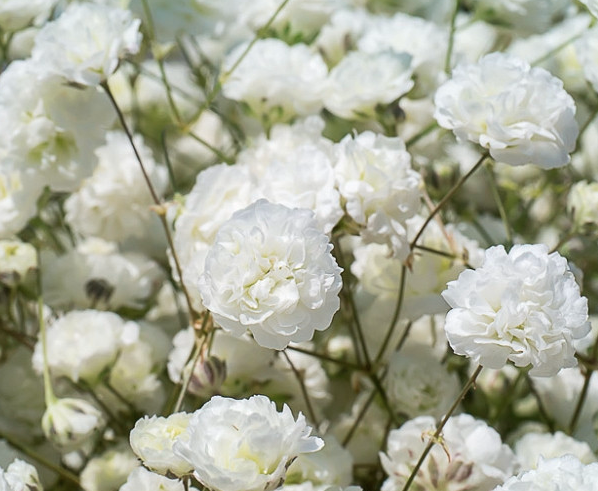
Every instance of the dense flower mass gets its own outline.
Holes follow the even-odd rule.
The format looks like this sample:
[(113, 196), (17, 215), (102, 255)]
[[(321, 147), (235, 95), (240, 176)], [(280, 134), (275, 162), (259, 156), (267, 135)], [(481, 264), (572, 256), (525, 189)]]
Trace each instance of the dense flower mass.
[(532, 163), (545, 168), (561, 167), (569, 162), (579, 132), (575, 117), (575, 104), (571, 96), (564, 91), (562, 82), (544, 69), (532, 67), (521, 59), (501, 53), (493, 53), (483, 57), (477, 64), (460, 65), (455, 68), (451, 78), (438, 89), (435, 96), (435, 118), (442, 127), (452, 130), (459, 139), (472, 141), (487, 149), (495, 160), (513, 165)]
[(220, 491), (273, 491), (284, 480), (286, 468), (299, 454), (317, 451), (324, 445), (322, 440), (310, 435), (311, 430), (300, 413), (296, 421), (287, 405), (278, 413), (275, 404), (266, 397), (257, 395), (249, 399), (237, 400), (216, 396), (192, 415), (186, 433), (173, 447), (175, 453), (185, 459), (193, 466), (195, 477), (207, 488)]
[(508, 254), (501, 245), (487, 249), (484, 264), (475, 270), (465, 270), (457, 280), (449, 283), (442, 295), (452, 308), (447, 315), (445, 326), (447, 337), (455, 353), (468, 356), (475, 362), (490, 368), (500, 368), (509, 360), (519, 367), (531, 366), (530, 375), (551, 376), (557, 373), (560, 369), (577, 365), (573, 341), (584, 337), (590, 330), (586, 298), (580, 295), (579, 287), (564, 258), (556, 252), (549, 254), (546, 245), (515, 245)]
[(338, 293), (342, 285), (339, 268), (330, 252), (332, 248), (327, 236), (318, 229), (312, 212), (302, 209), (292, 209), (260, 200), (236, 213), (220, 229), (213, 245), (207, 254), (204, 273), (198, 280), (203, 303), (213, 314), (216, 321), (226, 330), (240, 336), (249, 328), (259, 345), (282, 350), (291, 342), (307, 341), (312, 338), (314, 331), (327, 329), (339, 307)]

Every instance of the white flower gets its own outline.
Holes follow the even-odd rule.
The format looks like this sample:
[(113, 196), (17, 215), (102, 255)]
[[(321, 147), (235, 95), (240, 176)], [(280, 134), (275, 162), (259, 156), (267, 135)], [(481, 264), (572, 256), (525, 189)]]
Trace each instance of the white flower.
[(598, 17), (598, 0), (580, 0), (581, 3), (585, 5), (592, 14), (596, 17)]
[(315, 330), (327, 330), (340, 304), (338, 294), (342, 285), (339, 267), (331, 253), (332, 247), (327, 236), (318, 229), (312, 211), (301, 209), (292, 209), (260, 200), (238, 212), (220, 228), (215, 241), (206, 258), (204, 274), (199, 278), (199, 288), (204, 305), (213, 313), (214, 320), (226, 330), (240, 337), (248, 328), (260, 346), (282, 350), (290, 343), (311, 340)]
[(502, 485), (496, 487), (493, 491), (594, 491), (598, 491), (598, 464), (594, 463), (587, 465), (582, 464), (573, 454), (560, 457), (548, 460), (541, 459), (536, 469), (527, 471), (510, 478)]
[(11, 32), (26, 28), (29, 24), (43, 22), (49, 15), (57, 0), (3, 0), (0, 4), (0, 30), (7, 32)]
[(592, 28), (585, 31), (583, 36), (575, 44), (575, 49), (579, 58), (579, 62), (583, 70), (583, 74), (585, 78), (592, 86), (594, 91), (598, 91), (598, 28)]
[(598, 183), (594, 182), (589, 183), (586, 181), (579, 181), (572, 186), (568, 194), (567, 205), (568, 212), (572, 214), (574, 225), (580, 229), (590, 226), (598, 227)]
[[(438, 444), (433, 446), (424, 464), (414, 480), (415, 489), (428, 490), (450, 489), (452, 491), (464, 491), (468, 490), (489, 491), (512, 475), (516, 468), (516, 459), (510, 448), (501, 441), (500, 435), (483, 421), (474, 419), (471, 415), (462, 414), (449, 418), (443, 430), (442, 445)], [(427, 443), (426, 435), (432, 436), (435, 427), (435, 419), (430, 416), (421, 416), (406, 423), (398, 429), (391, 431), (388, 437), (388, 449), (386, 454), (380, 454), (382, 465), (389, 477), (382, 486), (382, 491), (400, 491), (405, 483)]]
[(515, 452), (523, 470), (533, 469), (537, 467), (539, 461), (543, 459), (550, 459), (562, 456), (568, 454), (573, 455), (585, 464), (588, 464), (597, 460), (589, 445), (585, 442), (581, 442), (562, 432), (558, 431), (554, 433), (527, 433), (515, 443), (514, 448)]
[(389, 245), (394, 255), (402, 261), (409, 255), (406, 221), (417, 213), (420, 205), (420, 187), (421, 179), (418, 173), (411, 169), (410, 157), (401, 138), (390, 138), (367, 131), (355, 137), (348, 135), (336, 146), (335, 163), (334, 171), (341, 195), (346, 201), (347, 214), (358, 224), (365, 227), (362, 234), (365, 241)]
[(49, 403), (42, 419), (42, 428), (46, 437), (62, 451), (66, 452), (78, 449), (100, 431), (105, 423), (102, 412), (90, 403), (82, 399), (70, 398), (62, 398)]
[[(154, 204), (141, 170), (140, 165), (125, 134), (121, 132), (109, 132), (106, 136), (106, 145), (96, 149), (98, 163), (91, 177), (85, 180), (80, 188), (65, 201), (66, 220), (74, 230), (86, 236), (100, 237), (109, 240), (120, 241), (130, 236), (143, 236), (154, 214), (149, 207)], [(165, 168), (157, 166), (149, 149), (145, 146), (141, 137), (136, 136), (134, 140), (149, 178), (158, 196), (162, 196), (167, 184), (167, 174)]]
[[(185, 491), (185, 488), (181, 480), (175, 479), (170, 479), (150, 471), (142, 467), (135, 468), (128, 477), (126, 483), (119, 488), (119, 491)], [(190, 487), (188, 491), (197, 491), (195, 487)]]
[(380, 104), (389, 104), (408, 92), (413, 87), (414, 83), (412, 79), (411, 56), (406, 53), (398, 53), (390, 49), (374, 53), (367, 53), (359, 51), (350, 52), (330, 71), (327, 87), (327, 93), (324, 104), (329, 111), (338, 116), (347, 119), (365, 119), (374, 117), (376, 106)]
[(431, 347), (421, 345), (417, 346), (405, 347), (400, 352), (396, 352), (390, 357), (385, 384), (389, 401), (398, 414), (403, 414), (410, 418), (423, 415), (430, 415), (438, 419), (446, 413), (456, 398), (460, 390), (459, 380), (455, 373), (448, 373), (446, 367), (436, 360), (435, 355)]
[(26, 178), (23, 172), (8, 170), (0, 168), (0, 238), (9, 238), (21, 230), (27, 223), (37, 212), (37, 199), (41, 196), (43, 189), (43, 184), (35, 179)]
[(63, 79), (55, 76), (41, 77), (39, 67), (30, 60), (12, 62), (0, 77), (0, 106), (3, 116), (0, 120), (0, 152), (3, 156), (2, 163), (2, 173), (21, 171), (20, 180), (24, 182), (23, 188), (35, 189), (31, 183), (25, 183), (29, 179), (35, 180), (40, 190), (45, 184), (55, 191), (72, 191), (78, 186), (81, 180), (91, 174), (96, 163), (93, 154), (94, 149), (103, 141), (105, 131), (114, 121), (115, 115), (106, 97), (93, 88), (76, 89), (65, 84)]
[(301, 413), (295, 421), (289, 407), (284, 404), (282, 412), (277, 412), (275, 403), (264, 396), (257, 395), (248, 399), (236, 400), (215, 396), (192, 415), (187, 431), (187, 439), (183, 437), (174, 443), (173, 451), (193, 465), (195, 477), (207, 488), (220, 491), (271, 491), (278, 487), (284, 479), (287, 467), (299, 454), (317, 451), (323, 446), (322, 440), (310, 435), (311, 430)]
[(17, 279), (25, 276), (28, 271), (37, 267), (37, 257), (35, 247), (29, 243), (13, 240), (0, 240), (0, 279), (9, 278), (16, 275)]
[[(320, 55), (311, 51), (309, 47), (303, 44), (291, 46), (277, 39), (270, 38), (257, 41), (247, 55), (223, 84), (223, 93), (227, 98), (245, 102), (255, 115), (270, 123), (287, 121), (297, 115), (301, 116), (318, 113), (322, 107), (322, 94), (328, 70)], [(225, 72), (231, 68), (248, 46), (244, 44), (238, 47), (227, 56), (223, 68)]]
[(475, 270), (465, 270), (456, 281), (448, 283), (442, 295), (452, 308), (447, 315), (445, 326), (447, 337), (455, 353), (472, 358), (474, 362), (490, 368), (500, 368), (509, 360), (519, 367), (533, 365), (530, 374), (540, 376), (553, 376), (562, 368), (575, 366), (577, 362), (574, 356), (573, 340), (583, 338), (590, 330), (586, 298), (580, 296), (580, 290), (567, 264), (567, 260), (556, 252), (549, 254), (546, 245), (526, 245), (514, 245), (507, 255), (503, 246), (495, 246), (487, 250), (484, 264)]
[(0, 467), (0, 490), (5, 491), (43, 491), (43, 489), (36, 468), (24, 461), (17, 458), (12, 463), (7, 466), (6, 471), (3, 471)]
[(193, 468), (186, 460), (174, 454), (172, 450), (173, 444), (188, 427), (191, 415), (186, 413), (174, 413), (166, 418), (154, 416), (150, 418), (146, 416), (138, 420), (130, 434), (130, 441), (131, 447), (147, 468), (162, 475), (181, 477), (192, 472)]
[(32, 57), (34, 63), (39, 64), (41, 70), (57, 74), (75, 83), (94, 86), (104, 81), (117, 69), (120, 59), (129, 54), (137, 53), (140, 47), (141, 36), (139, 32), (140, 20), (132, 18), (131, 12), (95, 3), (72, 3), (56, 20), (45, 25), (36, 36)]
[[(76, 382), (81, 379), (91, 384), (95, 383), (102, 372), (114, 362), (121, 347), (131, 338), (136, 339), (139, 326), (131, 321), (126, 322), (115, 313), (90, 310), (84, 311), (71, 311), (50, 324), (47, 329), (47, 361), (53, 376), (58, 377), (64, 376)], [(33, 358), (33, 365), (37, 372), (41, 373), (43, 369), (43, 357), (41, 343), (37, 342)]]
[(571, 96), (564, 91), (562, 82), (542, 68), (533, 68), (527, 63), (511, 55), (496, 52), (485, 56), (475, 64), (458, 65), (453, 71), (453, 76), (437, 90), (435, 97), (435, 118), (442, 127), (452, 130), (459, 139), (472, 141), (488, 149), (495, 160), (513, 165), (533, 163), (547, 169), (566, 165), (570, 161), (569, 153), (573, 151), (579, 130), (575, 118), (575, 104)]
[(137, 458), (130, 449), (128, 444), (124, 442), (116, 446), (89, 460), (80, 475), (81, 487), (86, 491), (113, 491), (126, 482), (128, 477), (132, 471), (140, 465)]

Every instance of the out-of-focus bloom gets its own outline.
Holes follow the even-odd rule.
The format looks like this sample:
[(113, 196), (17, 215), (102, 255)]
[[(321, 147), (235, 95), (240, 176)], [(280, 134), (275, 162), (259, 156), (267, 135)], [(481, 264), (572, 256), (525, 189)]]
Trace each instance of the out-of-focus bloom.
[(10, 280), (16, 277), (17, 280), (24, 277), (28, 271), (37, 267), (37, 259), (35, 247), (29, 243), (18, 241), (4, 240), (0, 240), (0, 281)]
[(70, 398), (62, 398), (50, 402), (42, 419), (42, 428), (47, 438), (60, 449), (66, 452), (78, 449), (100, 431), (105, 423), (103, 415), (94, 405), (82, 399)]
[[(312, 52), (308, 46), (301, 44), (290, 46), (276, 38), (258, 40), (228, 79), (223, 81), (223, 94), (230, 99), (245, 102), (256, 116), (271, 124), (290, 120), (295, 116), (303, 116), (317, 113), (323, 106), (322, 96), (328, 71), (327, 66), (319, 54)], [(223, 68), (225, 72), (231, 68), (245, 50), (247, 45), (243, 44), (231, 52), (226, 58)]]
[(585, 5), (592, 14), (596, 17), (598, 17), (598, 0), (580, 0), (581, 3)]
[[(186, 491), (182, 481), (178, 479), (171, 479), (155, 473), (148, 470), (143, 467), (135, 468), (128, 477), (126, 483), (119, 488), (119, 491)], [(188, 491), (197, 491), (195, 487), (190, 487)]]
[(398, 53), (392, 50), (386, 50), (375, 53), (367, 53), (359, 51), (351, 52), (340, 61), (330, 72), (327, 86), (327, 94), (324, 101), (325, 107), (334, 114), (340, 117), (348, 119), (367, 119), (375, 116), (375, 109), (378, 104), (389, 104), (408, 92), (413, 86), (411, 63), (411, 56), (406, 53)]
[(42, 70), (59, 75), (72, 82), (83, 85), (95, 86), (104, 81), (116, 70), (121, 59), (128, 54), (136, 54), (140, 47), (141, 37), (139, 30), (140, 20), (133, 18), (130, 11), (96, 3), (72, 3), (56, 20), (45, 25), (36, 36), (32, 59)]
[(367, 131), (355, 137), (348, 135), (336, 146), (334, 171), (341, 195), (346, 201), (346, 210), (350, 217), (358, 224), (364, 227), (362, 234), (365, 241), (389, 245), (395, 257), (403, 261), (409, 255), (406, 221), (417, 213), (420, 205), (420, 189), (421, 177), (411, 168), (410, 157), (401, 138), (390, 138)]
[[(462, 414), (450, 418), (443, 429), (442, 443), (433, 446), (424, 465), (417, 474), (414, 481), (415, 489), (450, 489), (456, 491), (464, 491), (474, 489), (478, 491), (489, 491), (512, 475), (516, 469), (516, 458), (510, 448), (501, 441), (500, 435), (483, 421), (474, 419), (471, 415)], [(388, 448), (386, 454), (380, 454), (382, 465), (389, 476), (382, 486), (382, 491), (397, 491), (401, 490), (427, 443), (425, 434), (433, 434), (435, 427), (435, 419), (430, 416), (422, 416), (406, 422), (401, 428), (391, 431), (388, 437)]]
[(12, 463), (8, 465), (5, 471), (0, 468), (0, 491), (43, 491), (43, 488), (40, 482), (36, 468), (24, 461), (16, 458)]
[(14, 32), (25, 28), (29, 25), (33, 23), (37, 24), (46, 20), (57, 1), (58, 0), (4, 0), (0, 5), (0, 30), (7, 32)]
[(585, 465), (572, 455), (566, 455), (561, 457), (547, 460), (540, 459), (537, 469), (527, 471), (510, 478), (503, 484), (494, 488), (494, 491), (594, 491), (598, 490), (598, 463)]
[(195, 477), (207, 488), (222, 491), (272, 491), (283, 482), (288, 465), (300, 454), (317, 451), (324, 445), (322, 440), (310, 435), (311, 430), (301, 413), (295, 421), (289, 407), (284, 404), (282, 412), (277, 412), (275, 403), (264, 396), (257, 395), (249, 399), (237, 400), (216, 396), (192, 415), (186, 434), (176, 441), (173, 448), (175, 453), (193, 465)]
[(591, 226), (598, 227), (598, 183), (593, 182), (589, 183), (586, 181), (579, 181), (570, 188), (567, 203), (567, 209), (572, 216), (575, 226), (580, 230)]
[(327, 330), (340, 304), (338, 294), (342, 286), (341, 271), (331, 253), (332, 247), (327, 236), (320, 231), (311, 211), (303, 209), (292, 209), (260, 200), (238, 212), (220, 228), (215, 241), (206, 258), (204, 274), (198, 278), (203, 303), (213, 314), (214, 320), (226, 330), (238, 336), (250, 330), (259, 345), (274, 349), (284, 349), (289, 343), (311, 340), (315, 330)]
[(445, 326), (447, 337), (455, 353), (468, 356), (475, 362), (490, 368), (502, 368), (508, 359), (521, 368), (532, 364), (531, 375), (544, 376), (553, 376), (562, 368), (576, 366), (575, 351), (572, 340), (583, 338), (590, 330), (586, 298), (581, 296), (579, 287), (564, 258), (556, 252), (549, 254), (546, 245), (514, 245), (508, 254), (502, 245), (487, 249), (484, 264), (479, 268), (462, 272), (458, 279), (448, 284), (442, 295), (452, 308), (447, 315)]
[(598, 91), (598, 28), (594, 28), (590, 29), (587, 29), (584, 34), (575, 44), (575, 49), (579, 59), (579, 61), (583, 69), (583, 74), (585, 78), (592, 86), (594, 91)]
[(140, 465), (138, 459), (130, 449), (128, 444), (122, 442), (99, 455), (89, 460), (80, 475), (81, 487), (86, 491), (113, 491), (126, 482), (128, 477), (132, 471)]
[(43, 184), (33, 179), (26, 178), (23, 172), (6, 169), (7, 170), (0, 169), (0, 238), (9, 238), (21, 230), (27, 223), (37, 212), (36, 202), (41, 195), (43, 188)]
[(573, 455), (579, 459), (583, 464), (587, 464), (598, 461), (596, 457), (587, 443), (577, 440), (562, 432), (558, 431), (554, 433), (527, 433), (515, 443), (514, 448), (516, 454), (522, 470), (536, 469), (539, 461), (543, 459), (550, 459), (562, 456), (568, 454)]
[[(91, 310), (71, 311), (59, 318), (48, 326), (47, 333), (47, 362), (54, 377), (64, 376), (76, 382), (81, 379), (91, 384), (95, 383), (102, 372), (114, 362), (121, 347), (132, 339), (136, 339), (139, 327), (133, 321), (126, 322), (116, 313)], [(43, 358), (41, 342), (37, 342), (33, 358), (33, 366), (39, 374), (43, 371)]]
[(130, 443), (133, 450), (147, 468), (162, 475), (181, 477), (192, 472), (193, 468), (189, 462), (173, 453), (172, 448), (174, 443), (187, 429), (191, 415), (186, 413), (175, 413), (165, 418), (156, 416), (139, 419), (130, 434)]
[[(109, 132), (106, 136), (106, 144), (95, 151), (98, 163), (91, 177), (85, 180), (80, 188), (65, 201), (66, 220), (74, 230), (86, 236), (100, 237), (107, 240), (120, 241), (130, 236), (142, 237), (150, 224), (153, 214), (149, 207), (154, 204), (139, 163), (125, 134), (121, 132)], [(156, 165), (150, 150), (145, 146), (141, 137), (135, 136), (134, 141), (143, 161), (145, 170), (158, 196), (162, 196), (167, 184), (167, 173), (165, 168)]]
[(565, 165), (570, 161), (569, 153), (573, 151), (579, 130), (575, 118), (575, 102), (564, 89), (561, 81), (542, 68), (533, 68), (527, 63), (511, 55), (496, 52), (485, 56), (475, 64), (458, 65), (453, 71), (453, 76), (438, 89), (435, 96), (435, 118), (442, 127), (452, 130), (459, 139), (472, 141), (488, 149), (495, 160), (513, 165), (533, 163), (547, 169)]

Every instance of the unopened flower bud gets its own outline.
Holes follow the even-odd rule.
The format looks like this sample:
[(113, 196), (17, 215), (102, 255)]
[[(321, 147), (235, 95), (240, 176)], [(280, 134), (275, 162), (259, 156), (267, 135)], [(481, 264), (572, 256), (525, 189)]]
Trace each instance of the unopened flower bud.
[(189, 391), (193, 393), (208, 396), (214, 395), (225, 381), (227, 375), (226, 364), (224, 360), (214, 356), (210, 356), (203, 361), (198, 361), (192, 375), (189, 386)]
[(102, 413), (90, 403), (82, 399), (68, 398), (63, 398), (51, 403), (47, 408), (42, 418), (42, 428), (47, 438), (55, 445), (63, 451), (71, 451), (78, 448), (101, 429), (104, 425), (104, 419)]

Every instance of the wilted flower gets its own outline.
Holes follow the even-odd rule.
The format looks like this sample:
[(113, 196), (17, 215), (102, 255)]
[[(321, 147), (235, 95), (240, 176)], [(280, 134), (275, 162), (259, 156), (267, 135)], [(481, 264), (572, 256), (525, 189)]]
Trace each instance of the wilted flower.
[(453, 76), (438, 89), (435, 96), (436, 111), (434, 116), (442, 127), (452, 130), (459, 139), (472, 141), (487, 149), (495, 160), (513, 165), (532, 163), (547, 169), (566, 165), (570, 161), (569, 153), (573, 151), (579, 131), (575, 118), (575, 104), (571, 96), (565, 92), (561, 81), (542, 68), (533, 68), (526, 62), (511, 55), (495, 52), (481, 58), (477, 64), (458, 65), (453, 71)]
[(236, 213), (220, 229), (206, 259), (204, 273), (199, 279), (199, 288), (204, 305), (213, 313), (214, 320), (226, 330), (238, 336), (250, 330), (259, 345), (274, 349), (284, 349), (289, 343), (311, 340), (315, 330), (327, 330), (340, 304), (338, 293), (342, 285), (339, 267), (331, 253), (332, 246), (327, 236), (320, 231), (311, 210), (293, 209), (260, 200)]
[(47, 438), (55, 445), (63, 451), (69, 451), (77, 449), (91, 438), (98, 433), (105, 423), (102, 412), (90, 403), (82, 399), (68, 398), (62, 398), (50, 402), (42, 419), (42, 428)]
[(571, 367), (577, 365), (573, 340), (583, 338), (589, 331), (587, 299), (580, 296), (580, 291), (566, 260), (556, 252), (549, 254), (546, 245), (514, 245), (508, 254), (502, 245), (487, 249), (484, 263), (479, 269), (463, 271), (456, 281), (449, 282), (443, 296), (452, 308), (447, 315), (445, 326), (447, 337), (455, 353), (467, 356), (483, 366), (497, 369), (503, 367), (508, 359), (521, 368), (532, 364), (531, 375), (542, 376), (553, 376), (562, 368)]
[(188, 461), (173, 453), (172, 448), (174, 443), (187, 429), (191, 415), (186, 413), (175, 413), (165, 418), (156, 416), (139, 419), (130, 434), (130, 443), (133, 450), (147, 468), (160, 474), (170, 477), (181, 477), (192, 472), (193, 467)]
[(236, 400), (216, 396), (193, 414), (186, 433), (173, 446), (175, 454), (185, 459), (193, 466), (195, 477), (207, 488), (219, 491), (272, 491), (282, 483), (288, 467), (299, 454), (317, 451), (323, 446), (322, 440), (310, 435), (311, 430), (301, 413), (295, 421), (289, 407), (284, 404), (282, 412), (277, 412), (275, 403), (264, 396), (257, 395), (248, 399)]

